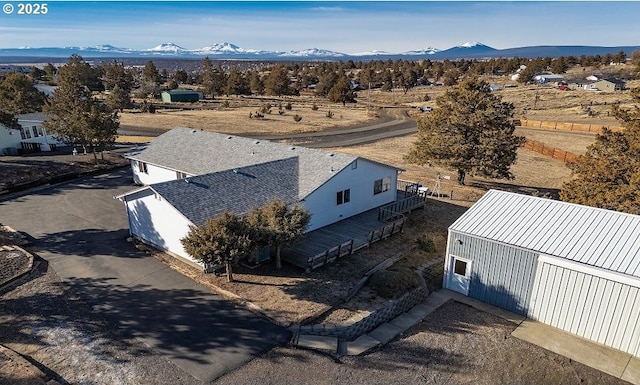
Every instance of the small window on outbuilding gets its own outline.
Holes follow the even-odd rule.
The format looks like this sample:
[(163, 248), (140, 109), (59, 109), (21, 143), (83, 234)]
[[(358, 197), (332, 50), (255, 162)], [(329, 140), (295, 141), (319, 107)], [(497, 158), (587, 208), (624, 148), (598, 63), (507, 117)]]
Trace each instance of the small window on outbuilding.
[(148, 168), (146, 163), (144, 162), (138, 161), (138, 166), (139, 172), (143, 173), (148, 174)]
[(467, 262), (462, 260), (456, 259), (454, 263), (454, 273), (458, 275), (465, 276), (466, 276), (467, 268)]

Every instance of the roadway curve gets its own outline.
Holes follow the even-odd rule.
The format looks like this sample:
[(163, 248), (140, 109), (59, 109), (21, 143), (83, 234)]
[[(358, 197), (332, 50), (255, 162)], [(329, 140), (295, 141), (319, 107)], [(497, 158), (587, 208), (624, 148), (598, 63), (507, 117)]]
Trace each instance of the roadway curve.
[[(400, 109), (395, 111), (395, 115), (399, 115), (398, 118), (389, 117), (388, 110), (383, 110), (383, 122), (370, 125), (355, 126), (324, 131), (294, 134), (276, 135), (252, 134), (248, 136), (270, 140), (281, 141), (313, 148), (342, 147), (357, 145), (376, 141), (388, 138), (412, 134), (416, 132), (416, 122), (407, 115), (405, 110)], [(138, 129), (136, 130), (118, 130), (120, 135), (157, 136), (165, 132), (151, 129), (148, 130)]]

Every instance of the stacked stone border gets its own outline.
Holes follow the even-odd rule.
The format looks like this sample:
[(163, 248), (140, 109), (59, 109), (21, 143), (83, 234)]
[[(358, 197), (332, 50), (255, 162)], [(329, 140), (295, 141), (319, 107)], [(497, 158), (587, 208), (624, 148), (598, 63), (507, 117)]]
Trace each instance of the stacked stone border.
[(408, 292), (396, 299), (387, 301), (369, 310), (369, 314), (363, 314), (357, 315), (342, 323), (334, 324), (294, 325), (290, 329), (294, 334), (294, 344), (299, 335), (307, 335), (329, 337), (335, 337), (344, 341), (352, 341), (368, 332), (410, 310), (416, 305), (424, 301), (429, 295), (429, 291), (422, 275), (422, 271), (435, 264), (440, 263), (440, 259), (436, 258), (420, 266), (416, 271), (420, 277), (421, 283), (418, 287)]

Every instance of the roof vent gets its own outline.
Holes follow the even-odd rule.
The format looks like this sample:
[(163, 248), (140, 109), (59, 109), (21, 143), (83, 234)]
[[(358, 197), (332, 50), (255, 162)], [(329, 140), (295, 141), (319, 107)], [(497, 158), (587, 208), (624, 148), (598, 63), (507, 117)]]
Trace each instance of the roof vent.
[(256, 143), (256, 145), (260, 143), (259, 139), (258, 141), (257, 139), (254, 143), (255, 145)]
[(232, 136), (228, 136), (227, 139), (229, 139), (229, 140), (233, 138)]
[(333, 153), (329, 153), (328, 152), (327, 157), (333, 157), (336, 155)]
[(288, 149), (292, 151), (296, 149), (297, 148), (293, 146)]
[(195, 133), (198, 131), (194, 129), (195, 130), (191, 130), (191, 133)]
[(190, 182), (189, 178), (186, 178), (184, 179), (186, 183), (190, 183)]
[(235, 174), (239, 173), (238, 169), (233, 169), (233, 173), (237, 173)]

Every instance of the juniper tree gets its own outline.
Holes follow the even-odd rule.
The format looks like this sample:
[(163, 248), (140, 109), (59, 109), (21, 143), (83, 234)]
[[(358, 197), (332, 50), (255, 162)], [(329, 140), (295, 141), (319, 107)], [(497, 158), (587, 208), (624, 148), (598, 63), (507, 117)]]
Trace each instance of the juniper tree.
[(186, 252), (198, 261), (205, 263), (224, 264), (229, 282), (233, 282), (233, 266), (243, 259), (247, 257), (254, 251), (255, 245), (251, 237), (251, 230), (246, 219), (244, 217), (228, 212), (224, 212), (221, 216), (215, 219), (208, 219), (204, 225), (200, 226), (192, 226), (189, 232), (181, 241)]
[(626, 129), (621, 132), (613, 132), (606, 128), (596, 138), (596, 142), (589, 146), (585, 155), (569, 165), (574, 175), (573, 179), (564, 184), (560, 193), (561, 199), (565, 201), (635, 214), (640, 214), (640, 88), (632, 89), (632, 96), (636, 104), (633, 109), (624, 109), (617, 106), (613, 106), (613, 114)]
[(58, 87), (42, 109), (47, 115), (47, 119), (42, 125), (48, 131), (70, 143), (81, 145), (85, 154), (90, 146), (93, 150), (94, 158), (98, 158), (95, 149), (103, 150), (115, 141), (119, 124), (117, 111), (92, 97), (92, 93), (84, 82), (86, 81), (82, 71), (88, 65), (81, 56), (73, 55), (67, 64), (59, 69)]
[(460, 83), (459, 87), (449, 90), (443, 95), (436, 99), (437, 108), (429, 115), (418, 120), (418, 136), (406, 158), (413, 163), (425, 165), (432, 163), (457, 170), (459, 184), (463, 185), (467, 174), (493, 178), (514, 179), (513, 175), (510, 171), (510, 166), (515, 163), (518, 149), (525, 137), (514, 136), (515, 125), (512, 120), (514, 105), (504, 102), (490, 90), (489, 84), (476, 78), (471, 78)]
[(268, 205), (252, 210), (248, 216), (248, 220), (254, 230), (254, 238), (263, 246), (270, 246), (275, 248), (275, 261), (277, 269), (281, 269), (281, 248), (294, 243), (302, 237), (308, 226), (310, 219), (310, 214), (302, 207), (298, 205), (289, 206), (284, 202), (280, 200), (275, 200)]
[(0, 124), (12, 128), (19, 128), (16, 115), (40, 111), (44, 105), (45, 97), (42, 93), (35, 88), (32, 80), (29, 76), (18, 73), (10, 73), (5, 76), (0, 83)]

